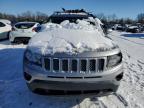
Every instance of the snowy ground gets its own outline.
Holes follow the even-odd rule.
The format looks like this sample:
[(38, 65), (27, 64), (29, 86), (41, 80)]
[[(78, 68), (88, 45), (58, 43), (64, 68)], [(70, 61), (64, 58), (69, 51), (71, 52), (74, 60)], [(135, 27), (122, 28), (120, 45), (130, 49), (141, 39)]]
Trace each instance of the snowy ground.
[(124, 77), (118, 90), (116, 94), (102, 97), (89, 98), (67, 97), (42, 96), (31, 93), (27, 88), (22, 75), (22, 57), (26, 46), (22, 45), (12, 45), (7, 41), (1, 41), (0, 44), (0, 98), (0, 108), (54, 108), (70, 108), (68, 107), (77, 108), (144, 108), (144, 34), (131, 34), (118, 32), (114, 31), (108, 36), (110, 37), (117, 42), (122, 50), (124, 57), (123, 62), (124, 60), (124, 73), (125, 71)]

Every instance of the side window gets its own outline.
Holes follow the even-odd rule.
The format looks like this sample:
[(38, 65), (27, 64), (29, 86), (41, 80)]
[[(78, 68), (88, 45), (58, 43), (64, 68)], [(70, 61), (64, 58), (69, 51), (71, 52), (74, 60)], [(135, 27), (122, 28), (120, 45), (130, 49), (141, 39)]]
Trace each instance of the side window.
[(0, 22), (0, 27), (2, 27), (6, 26), (4, 23)]

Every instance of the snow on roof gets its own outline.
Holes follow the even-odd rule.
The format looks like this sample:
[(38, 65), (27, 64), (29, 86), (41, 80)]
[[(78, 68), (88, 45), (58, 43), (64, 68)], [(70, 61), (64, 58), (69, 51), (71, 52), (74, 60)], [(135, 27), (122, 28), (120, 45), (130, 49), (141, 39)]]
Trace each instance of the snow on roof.
[(74, 15), (86, 15), (88, 14), (83, 12), (75, 13), (68, 13), (62, 12), (60, 13), (55, 13), (52, 15), (71, 15), (69, 14)]
[(42, 32), (39, 33), (34, 36), (30, 41), (28, 47), (31, 50), (36, 53), (48, 54), (61, 53), (66, 53), (70, 54), (79, 53), (86, 51), (94, 51), (101, 48), (102, 49), (109, 49), (113, 47), (114, 45), (111, 40), (107, 39), (104, 35), (102, 31), (99, 27), (91, 25), (90, 24), (89, 22), (82, 20), (77, 20), (77, 24), (75, 23), (69, 23), (68, 19), (60, 24), (47, 23), (42, 26), (43, 28)]
[(67, 10), (63, 8), (61, 9), (64, 11), (57, 11), (52, 14), (55, 15), (67, 15), (68, 14), (69, 15), (71, 14), (74, 15), (72, 14), (77, 15), (86, 15), (90, 14), (83, 9), (79, 9), (71, 10)]

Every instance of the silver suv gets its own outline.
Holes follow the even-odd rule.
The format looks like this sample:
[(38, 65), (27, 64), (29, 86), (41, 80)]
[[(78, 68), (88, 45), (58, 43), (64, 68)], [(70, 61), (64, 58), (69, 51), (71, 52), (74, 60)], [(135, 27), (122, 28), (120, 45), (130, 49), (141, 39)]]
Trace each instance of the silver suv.
[[(113, 43), (113, 41), (103, 36), (98, 35), (98, 31), (93, 33), (93, 32), (88, 31), (79, 32), (82, 30), (74, 30), (58, 28), (59, 24), (57, 24), (55, 29), (50, 29), (39, 33), (31, 39), (29, 44), (24, 54), (23, 66), (24, 72), (24, 77), (29, 88), (32, 92), (41, 94), (58, 95), (65, 94), (69, 95), (78, 94), (94, 94), (100, 96), (110, 94), (117, 90), (123, 75), (122, 62), (122, 54), (118, 46)], [(76, 10), (76, 13), (74, 10), (72, 11), (57, 12), (52, 15), (50, 20), (55, 23), (57, 22), (59, 23), (65, 20), (69, 20), (69, 21), (74, 23), (77, 19), (85, 19), (89, 17), (93, 17), (92, 15), (82, 10)], [(101, 40), (100, 43), (104, 45), (100, 46), (95, 49), (89, 48), (88, 45), (91, 44), (91, 46), (98, 45), (96, 40)], [(78, 44), (79, 48), (77, 48), (75, 44), (81, 42), (81, 39), (84, 44), (88, 43), (84, 50), (82, 45)], [(69, 49), (73, 49), (74, 53), (70, 53), (69, 54), (70, 50), (63, 50), (64, 48)], [(113, 45), (108, 48), (108, 44), (105, 42), (109, 42)], [(57, 45), (58, 47), (58, 51), (56, 50), (51, 51)], [(65, 37), (65, 33), (70, 34)], [(69, 44), (64, 45), (67, 41)], [(67, 46), (71, 46), (70, 48)], [(94, 23), (89, 23), (92, 24)]]

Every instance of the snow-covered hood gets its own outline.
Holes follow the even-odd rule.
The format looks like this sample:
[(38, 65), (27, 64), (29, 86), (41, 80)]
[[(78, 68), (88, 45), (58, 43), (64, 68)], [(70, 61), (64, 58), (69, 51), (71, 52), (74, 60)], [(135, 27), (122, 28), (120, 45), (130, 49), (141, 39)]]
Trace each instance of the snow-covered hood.
[(90, 25), (85, 22), (80, 22), (79, 24), (69, 23), (65, 21), (61, 24), (54, 24), (50, 23), (45, 25), (46, 29), (45, 29), (41, 32), (35, 35), (30, 41), (28, 45), (28, 49), (29, 49), (33, 52), (43, 54), (43, 55), (50, 54), (52, 55), (56, 53), (61, 53), (74, 54), (81, 53), (86, 51), (90, 51), (103, 50), (109, 50), (116, 46), (114, 44), (110, 39), (109, 39), (105, 37), (100, 28), (93, 26)]

